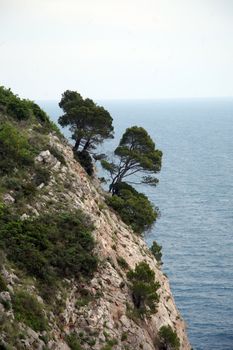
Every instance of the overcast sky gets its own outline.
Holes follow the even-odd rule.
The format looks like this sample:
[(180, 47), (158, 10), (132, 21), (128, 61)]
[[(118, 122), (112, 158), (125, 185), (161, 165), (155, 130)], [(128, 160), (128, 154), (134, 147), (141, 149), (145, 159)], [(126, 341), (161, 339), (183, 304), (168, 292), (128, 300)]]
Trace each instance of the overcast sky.
[(0, 84), (9, 87), (21, 96), (33, 99), (59, 99), (62, 92), (67, 89), (78, 90), (82, 95), (97, 99), (114, 98), (167, 98), (233, 96), (233, 0), (0, 0)]

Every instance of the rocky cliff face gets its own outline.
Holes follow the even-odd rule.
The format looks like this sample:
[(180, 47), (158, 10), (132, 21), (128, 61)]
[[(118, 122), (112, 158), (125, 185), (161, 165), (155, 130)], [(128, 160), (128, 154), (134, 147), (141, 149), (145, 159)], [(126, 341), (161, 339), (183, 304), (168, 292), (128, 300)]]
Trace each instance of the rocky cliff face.
[[(97, 179), (90, 179), (78, 162), (74, 160), (72, 150), (66, 142), (61, 142), (58, 137), (51, 134), (49, 138), (49, 146), (54, 147), (62, 153), (66, 160), (66, 165), (62, 165), (58, 159), (46, 148), (34, 159), (37, 164), (50, 170), (51, 176), (48, 185), (38, 184), (36, 201), (28, 204), (21, 220), (38, 216), (43, 212), (57, 212), (61, 210), (68, 210), (81, 209), (88, 214), (91, 221), (95, 226), (93, 233), (96, 243), (96, 252), (99, 258), (98, 268), (93, 277), (88, 283), (84, 281), (67, 280), (67, 286), (64, 292), (54, 296), (59, 310), (55, 316), (54, 311), (44, 307), (44, 311), (49, 321), (49, 331), (36, 332), (22, 323), (18, 323), (24, 335), (15, 348), (21, 349), (89, 349), (98, 350), (141, 349), (148, 350), (159, 349), (158, 332), (161, 326), (170, 325), (176, 332), (180, 340), (180, 350), (189, 350), (190, 347), (185, 328), (185, 324), (176, 306), (170, 290), (168, 279), (163, 273), (154, 257), (150, 252), (142, 238), (138, 236), (128, 227), (120, 219), (105, 203), (105, 195)], [(137, 317), (133, 313), (133, 304), (131, 292), (128, 283), (125, 267), (120, 263), (123, 259), (132, 270), (138, 262), (146, 261), (155, 273), (155, 278), (160, 284), (159, 294), (160, 298), (156, 313), (142, 319)], [(3, 264), (2, 275), (7, 284), (8, 290), (0, 293), (0, 313), (13, 322), (15, 316), (11, 306), (11, 299), (16, 289), (22, 286), (28, 291), (32, 291), (43, 306), (44, 302), (38, 294), (32, 279), (21, 281), (21, 275), (9, 264)], [(9, 205), (14, 205), (14, 193), (4, 193), (4, 201)], [(7, 331), (5, 328), (1, 335), (3, 342)], [(72, 337), (79, 339), (78, 343), (72, 342)]]

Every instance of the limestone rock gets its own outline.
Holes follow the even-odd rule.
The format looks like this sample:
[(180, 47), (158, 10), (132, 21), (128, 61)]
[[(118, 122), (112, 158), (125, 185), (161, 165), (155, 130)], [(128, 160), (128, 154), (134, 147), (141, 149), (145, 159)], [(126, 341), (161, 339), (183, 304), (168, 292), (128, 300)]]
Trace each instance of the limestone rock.
[(5, 193), (7, 194), (4, 194), (3, 199), (4, 204), (9, 205), (14, 203), (15, 201), (15, 200), (9, 193)]

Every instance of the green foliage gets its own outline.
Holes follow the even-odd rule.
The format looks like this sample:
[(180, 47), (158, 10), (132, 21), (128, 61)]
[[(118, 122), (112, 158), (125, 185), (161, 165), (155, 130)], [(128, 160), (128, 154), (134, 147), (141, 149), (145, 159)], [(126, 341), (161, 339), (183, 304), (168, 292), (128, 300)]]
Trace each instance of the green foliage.
[(92, 159), (90, 155), (87, 151), (74, 151), (74, 156), (77, 161), (80, 162), (80, 163), (85, 170), (89, 176), (92, 176), (94, 172), (94, 169)]
[(27, 198), (33, 198), (31, 197), (35, 196), (37, 190), (35, 182), (29, 181), (21, 184), (20, 188), (16, 191), (15, 196), (16, 201), (17, 201)]
[(120, 266), (125, 270), (126, 268), (127, 270), (129, 266), (127, 262), (124, 258), (119, 256), (118, 258), (117, 256), (117, 261)]
[(38, 186), (42, 183), (45, 183), (43, 184), (48, 185), (50, 178), (50, 173), (48, 169), (40, 166), (37, 166), (35, 169), (35, 175), (33, 180), (36, 186)]
[(3, 350), (13, 350), (18, 349), (16, 350), (21, 350), (25, 349), (25, 344), (22, 344), (21, 339), (23, 338), (24, 334), (20, 328), (17, 322), (11, 321), (13, 320), (8, 318), (5, 313), (0, 313), (0, 331), (1, 337), (4, 333), (4, 342), (1, 338), (0, 343), (0, 349)]
[(123, 341), (127, 340), (128, 336), (128, 333), (127, 332), (123, 332), (121, 337), (121, 341)]
[(13, 94), (10, 89), (7, 89), (1, 86), (0, 89), (0, 102), (1, 110), (10, 115), (18, 120), (25, 120), (29, 119), (30, 115), (30, 111), (28, 107), (28, 104), (26, 100), (21, 100), (18, 96)]
[(62, 153), (55, 147), (50, 147), (49, 150), (52, 155), (56, 158), (57, 158), (58, 162), (59, 160), (62, 165), (66, 165), (66, 161)]
[(19, 130), (10, 123), (6, 122), (0, 126), (0, 175), (7, 174), (13, 171), (15, 167), (25, 167), (33, 163), (33, 154), (28, 142), (27, 138), (23, 134), (19, 132)]
[(13, 295), (12, 300), (12, 304), (16, 320), (24, 323), (36, 331), (42, 331), (46, 330), (48, 326), (47, 321), (44, 315), (42, 306), (34, 296), (30, 293), (23, 291), (18, 291)]
[(42, 124), (49, 124), (50, 122), (50, 120), (48, 116), (36, 103), (32, 101), (28, 101), (28, 107), (29, 105), (34, 115), (38, 121)]
[(70, 333), (70, 334), (66, 336), (66, 341), (71, 350), (81, 350), (83, 349), (80, 344), (79, 339), (75, 333)]
[(104, 346), (100, 349), (103, 350), (112, 350), (112, 346), (108, 344)]
[[(113, 347), (118, 344), (118, 343), (117, 339), (113, 338), (112, 339), (108, 339), (107, 342), (107, 343), (103, 348), (102, 346), (101, 350), (112, 350)], [(106, 335), (105, 336), (106, 338)]]
[(56, 214), (52, 213), (41, 216), (33, 220), (20, 220), (5, 209), (0, 219), (0, 246), (5, 252), (9, 260), (13, 261), (18, 267), (24, 270), (31, 275), (36, 277), (44, 283), (52, 284), (59, 278), (70, 277), (91, 276), (97, 265), (97, 259), (93, 252), (94, 244), (94, 240), (91, 234), (92, 227), (87, 223), (89, 219), (80, 212)]
[(162, 251), (162, 246), (159, 245), (159, 243), (158, 245), (156, 241), (153, 241), (152, 246), (151, 245), (150, 250), (158, 262), (161, 263), (162, 254), (161, 249)]
[(8, 175), (5, 175), (5, 176), (1, 178), (1, 183), (3, 187), (9, 190), (15, 191), (19, 191), (21, 189), (22, 185), (22, 179), (19, 174), (17, 174), (12, 176)]
[(124, 183), (122, 183), (115, 186), (116, 195), (106, 198), (107, 204), (117, 211), (121, 218), (124, 222), (132, 227), (135, 232), (142, 233), (150, 229), (152, 225), (155, 221), (158, 215), (157, 211), (145, 195), (136, 191), (133, 187)]
[(145, 314), (148, 310), (149, 307), (151, 313), (156, 311), (156, 306), (159, 300), (159, 294), (158, 296), (157, 291), (161, 285), (157, 282), (155, 282), (155, 274), (153, 270), (149, 266), (146, 262), (141, 262), (135, 266), (135, 270), (130, 270), (127, 275), (128, 278), (131, 283), (132, 294), (133, 300), (135, 307), (141, 315)]
[[(14, 197), (17, 202), (26, 198), (31, 198), (36, 195), (37, 190), (37, 186), (39, 186), (43, 182), (46, 186), (49, 182), (50, 178), (50, 173), (47, 168), (36, 165), (36, 166), (33, 165), (32, 169), (25, 169), (10, 176), (10, 174), (5, 176), (1, 178), (1, 184), (5, 189), (9, 190), (14, 191)], [(30, 180), (28, 174), (30, 170), (32, 174)]]
[(102, 159), (101, 162), (101, 164), (103, 168), (104, 169), (109, 172), (111, 173), (115, 173), (117, 170), (117, 166), (113, 163), (111, 163), (105, 159)]
[(102, 143), (104, 139), (111, 138), (113, 137), (113, 132), (112, 119), (109, 113), (103, 107), (99, 106), (90, 99), (84, 99), (78, 92), (68, 90), (63, 93), (59, 106), (64, 110), (64, 115), (59, 118), (59, 123), (62, 127), (69, 126), (72, 134), (72, 138), (75, 140), (75, 144), (74, 148), (77, 152), (82, 145), (84, 151), (96, 148), (96, 145)]
[(11, 117), (18, 122), (36, 121), (40, 124), (41, 129), (44, 133), (48, 133), (53, 131), (57, 133), (58, 136), (61, 136), (61, 133), (57, 126), (52, 122), (44, 111), (34, 102), (29, 100), (21, 99), (10, 90), (0, 86), (0, 111), (2, 111), (6, 114)]
[[(14, 177), (9, 175), (5, 176), (1, 179), (1, 185), (7, 190), (15, 191), (13, 195), (16, 202), (17, 203), (21, 201), (25, 201), (27, 199), (31, 198), (36, 195), (37, 190), (37, 186), (42, 182), (37, 182), (40, 177), (36, 172), (32, 180), (27, 180), (23, 177), (26, 177), (26, 172), (21, 173), (17, 172)], [(45, 179), (44, 176), (43, 174), (43, 179)]]
[(144, 174), (141, 182), (153, 185), (157, 184), (158, 180), (150, 175), (155, 174), (159, 172), (161, 168), (162, 152), (155, 148), (155, 144), (145, 129), (141, 127), (133, 126), (134, 127), (127, 128), (121, 139), (119, 144), (114, 153), (118, 160), (111, 162), (104, 160), (101, 163), (104, 169), (109, 172), (112, 180), (110, 187), (110, 191), (114, 193), (116, 184), (121, 183), (125, 178), (140, 172)]
[(113, 338), (111, 339), (110, 339), (107, 341), (108, 345), (113, 346), (118, 344), (118, 343), (117, 339)]
[(0, 292), (8, 290), (5, 280), (0, 273)]
[(160, 349), (163, 350), (179, 350), (180, 348), (180, 341), (178, 337), (176, 332), (174, 331), (173, 330), (170, 325), (166, 325), (168, 326), (162, 326), (159, 331), (159, 336), (161, 344), (160, 345)]

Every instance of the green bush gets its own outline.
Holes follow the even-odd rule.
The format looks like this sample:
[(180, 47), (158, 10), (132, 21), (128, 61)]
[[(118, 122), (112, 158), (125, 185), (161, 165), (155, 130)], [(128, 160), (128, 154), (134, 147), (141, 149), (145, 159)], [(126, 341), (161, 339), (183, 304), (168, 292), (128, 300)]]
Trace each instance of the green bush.
[(50, 178), (50, 173), (48, 169), (40, 166), (37, 166), (35, 169), (35, 175), (33, 180), (36, 186), (38, 186), (42, 183), (45, 183), (43, 184), (48, 185)]
[(174, 331), (173, 330), (170, 325), (166, 326), (162, 326), (159, 331), (160, 345), (160, 349), (163, 350), (179, 350), (180, 348), (180, 341), (178, 337), (176, 332)]
[[(112, 350), (114, 346), (118, 344), (118, 343), (117, 339), (113, 338), (112, 339), (108, 339), (107, 342), (107, 344), (100, 349), (102, 350)], [(106, 335), (105, 336), (106, 338)]]
[(129, 267), (128, 263), (127, 262), (123, 257), (119, 256), (118, 258), (117, 256), (117, 261), (120, 267), (122, 267), (124, 269), (128, 269)]
[(57, 215), (53, 213), (38, 217), (33, 220), (25, 220), (23, 221), (18, 218), (14, 217), (5, 209), (0, 218), (0, 246), (6, 253), (9, 260), (13, 261), (18, 267), (24, 270), (31, 275), (36, 277), (44, 283), (51, 283), (58, 278), (70, 277), (91, 276), (97, 265), (97, 259), (93, 252), (95, 244), (91, 233), (92, 227), (88, 223), (88, 218), (79, 211), (72, 213), (64, 213)]
[(30, 117), (30, 110), (28, 107), (27, 101), (24, 100), (20, 100), (20, 99), (16, 97), (17, 98), (12, 98), (9, 102), (7, 106), (7, 113), (9, 114), (20, 121), (23, 120), (28, 120)]
[(149, 266), (146, 262), (141, 262), (135, 266), (135, 270), (130, 270), (127, 275), (128, 278), (131, 283), (132, 295), (133, 301), (136, 309), (142, 314), (146, 313), (148, 306), (151, 312), (156, 312), (156, 306), (159, 300), (159, 294), (158, 296), (157, 291), (161, 285), (157, 282), (155, 282), (155, 274), (153, 270)]
[(22, 180), (19, 175), (17, 177), (13, 175), (14, 176), (7, 175), (1, 178), (1, 182), (4, 188), (8, 189), (9, 190), (17, 191), (21, 190), (22, 184)]
[(32, 101), (28, 101), (28, 105), (31, 109), (34, 115), (37, 120), (38, 121), (43, 124), (43, 123), (48, 124), (50, 123), (49, 117), (47, 115), (36, 103)]
[(152, 225), (155, 221), (158, 215), (157, 211), (145, 195), (136, 191), (133, 187), (125, 183), (120, 183), (115, 190), (115, 195), (106, 199), (108, 205), (117, 211), (123, 221), (127, 224), (131, 226), (133, 230), (139, 233), (142, 233), (150, 229)]
[(12, 300), (12, 304), (16, 320), (24, 323), (36, 331), (43, 331), (47, 329), (48, 328), (48, 324), (46, 319), (44, 315), (42, 306), (34, 296), (27, 292), (23, 291), (18, 291), (13, 295)]
[(123, 332), (121, 337), (121, 341), (123, 341), (127, 340), (128, 336), (128, 333), (127, 332)]
[(50, 147), (49, 149), (51, 154), (56, 158), (57, 158), (58, 162), (59, 160), (62, 165), (66, 165), (66, 162), (64, 157), (62, 153), (55, 147)]
[(8, 290), (7, 285), (4, 278), (3, 278), (1, 274), (0, 275), (0, 292)]
[(158, 262), (161, 263), (162, 254), (161, 249), (162, 251), (162, 246), (158, 245), (156, 241), (153, 241), (152, 246), (151, 245), (150, 250)]
[(26, 183), (22, 183), (20, 188), (17, 192), (16, 190), (16, 194), (15, 198), (17, 201), (25, 197), (33, 197), (36, 193), (37, 189), (35, 183), (33, 182), (24, 182)]
[(0, 111), (2, 111), (14, 119), (19, 122), (31, 120), (32, 122), (36, 120), (40, 125), (40, 131), (47, 133), (54, 131), (58, 136), (63, 137), (58, 127), (52, 122), (44, 111), (34, 102), (29, 100), (21, 99), (16, 95), (9, 89), (7, 89), (0, 85)]
[(6, 123), (2, 124), (0, 128), (0, 175), (7, 174), (11, 172), (17, 167), (24, 167), (33, 164), (33, 154), (28, 142), (27, 138), (23, 134), (19, 132), (19, 130), (10, 123), (6, 122)]
[(66, 336), (66, 341), (71, 350), (81, 350), (83, 349), (80, 344), (78, 336), (74, 333), (70, 333), (70, 334)]
[(90, 155), (87, 151), (74, 151), (74, 156), (76, 160), (80, 163), (85, 170), (89, 176), (92, 176), (94, 172), (94, 169), (92, 159)]

